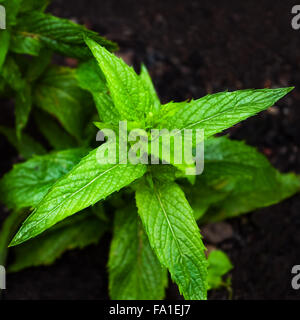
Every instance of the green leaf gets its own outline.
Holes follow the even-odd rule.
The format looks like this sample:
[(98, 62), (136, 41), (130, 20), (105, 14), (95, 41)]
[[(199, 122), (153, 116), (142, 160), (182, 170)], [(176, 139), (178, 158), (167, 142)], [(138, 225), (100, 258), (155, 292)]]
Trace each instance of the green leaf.
[(108, 90), (106, 83), (106, 80), (100, 68), (99, 68), (95, 59), (90, 59), (90, 60), (80, 63), (77, 69), (76, 70), (76, 76), (80, 87), (90, 92), (107, 92)]
[(160, 108), (160, 100), (155, 89), (151, 78), (145, 65), (143, 64), (142, 63), (140, 77), (142, 80), (144, 84), (144, 85), (151, 94), (153, 100), (153, 104), (154, 104), (153, 108), (155, 112), (158, 112)]
[(76, 147), (77, 145), (75, 139), (66, 132), (59, 124), (56, 120), (42, 111), (36, 110), (34, 114), (36, 123), (40, 131), (44, 136), (52, 147), (56, 150), (63, 150)]
[(40, 51), (43, 46), (42, 42), (37, 38), (25, 32), (13, 32), (11, 37), (11, 41), (10, 50), (15, 53), (20, 54), (26, 54), (36, 56), (38, 56)]
[(47, 193), (50, 188), (55, 184), (57, 180), (70, 171), (81, 159), (88, 151), (85, 149), (71, 149), (66, 151), (56, 152), (41, 156), (37, 156), (23, 163), (14, 165), (13, 169), (2, 178), (0, 184), (0, 200), (9, 208), (18, 209), (35, 207)]
[(208, 257), (208, 264), (209, 262), (208, 271), (208, 290), (212, 289), (216, 289), (222, 286), (226, 286), (226, 285), (222, 279), (222, 277), (226, 274), (231, 270), (232, 270), (233, 266), (229, 258), (225, 253), (220, 250), (214, 250), (212, 251), (211, 251)]
[(76, 74), (79, 86), (83, 89), (88, 91), (92, 94), (99, 116), (102, 121), (109, 123), (119, 123), (120, 117), (118, 110), (116, 109), (112, 100), (108, 93), (108, 89), (106, 84), (106, 80), (101, 70), (94, 59), (90, 60), (79, 65), (79, 66), (76, 70)]
[(44, 11), (47, 7), (50, 4), (51, 0), (22, 0), (22, 5), (20, 9), (21, 14), (22, 13), (30, 11)]
[(153, 101), (150, 92), (146, 89), (142, 80), (135, 72), (133, 68), (128, 66), (125, 62), (109, 52), (94, 41), (88, 38), (86, 42), (96, 59), (102, 71), (106, 78), (108, 88), (115, 106), (119, 112), (122, 119), (143, 121), (148, 113), (153, 109)]
[(73, 214), (105, 198), (112, 193), (121, 189), (142, 176), (146, 170), (146, 166), (142, 165), (122, 164), (100, 164), (97, 160), (97, 148), (84, 158), (70, 172), (55, 183), (48, 193), (39, 204), (35, 210), (24, 223), (10, 245), (16, 245), (36, 236), (60, 221)]
[(4, 93), (5, 91), (6, 82), (4, 80), (1, 76), (0, 74), (0, 95)]
[(9, 128), (2, 126), (0, 126), (0, 133), (4, 135), (7, 139), (14, 147), (24, 159), (28, 159), (32, 157), (34, 155), (41, 155), (46, 153), (46, 151), (42, 145), (36, 141), (30, 136), (27, 134), (23, 133), (20, 139), (17, 139), (16, 133), (14, 129)]
[(77, 248), (81, 249), (87, 246), (98, 242), (107, 229), (107, 225), (95, 216), (87, 213), (82, 213), (77, 216), (70, 217), (61, 223), (50, 229), (44, 234), (21, 245), (13, 249), (15, 259), (8, 267), (8, 272), (17, 272), (25, 268), (43, 265), (50, 265), (64, 253), (65, 251)]
[(17, 91), (23, 90), (25, 86), (25, 82), (23, 78), (22, 77), (21, 70), (20, 70), (18, 65), (14, 59), (12, 57), (8, 56), (2, 68), (2, 76), (10, 87), (14, 90)]
[(188, 198), (198, 217), (201, 218), (201, 222), (214, 221), (218, 221), (252, 211), (256, 209), (277, 203), (291, 196), (300, 190), (300, 178), (293, 174), (281, 174), (271, 165), (264, 155), (260, 154), (255, 148), (248, 146), (243, 142), (231, 140), (225, 137), (221, 137), (207, 140), (205, 146), (205, 166), (203, 174), (197, 177), (196, 183), (194, 189), (187, 187), (185, 190)]
[(0, 72), (1, 70), (3, 65), (9, 48), (10, 40), (10, 34), (8, 30), (0, 30), (0, 44), (1, 42), (0, 51)]
[(294, 88), (288, 88), (247, 90), (243, 90), (231, 92), (223, 92), (206, 96), (200, 99), (184, 103), (169, 103), (162, 108), (162, 113), (165, 114), (159, 124), (160, 128), (175, 129), (204, 129), (205, 139), (228, 128), (243, 120), (244, 120), (273, 105), (277, 101), (283, 97)]
[(66, 130), (75, 137), (80, 140), (84, 128), (85, 120), (87, 120), (91, 110), (88, 97), (85, 92), (78, 87), (75, 72), (71, 69), (63, 67), (50, 67), (39, 81), (34, 94), (35, 100), (35, 104), (42, 109), (57, 118)]
[(113, 237), (111, 245), (108, 265), (109, 271), (109, 290), (111, 299), (116, 300), (160, 300), (164, 298), (165, 294), (165, 290), (168, 280), (166, 269), (161, 266), (155, 254), (151, 248), (149, 242), (135, 208), (130, 207), (126, 209), (120, 210), (115, 213), (114, 228)]
[(16, 130), (17, 138), (20, 139), (21, 137), (21, 131), (26, 127), (32, 106), (31, 86), (30, 86), (27, 82), (24, 88), (24, 89), (16, 93), (15, 108), (16, 126)]
[(91, 38), (108, 49), (113, 51), (117, 49), (117, 45), (114, 43), (100, 36), (95, 32), (89, 30), (69, 20), (56, 17), (49, 14), (45, 14), (41, 12), (33, 11), (23, 15), (18, 19), (17, 31), (27, 33), (30, 37), (38, 39), (45, 45), (52, 50), (64, 55), (80, 59), (88, 59), (91, 55), (90, 51), (84, 45), (83, 35)]
[(193, 300), (199, 300), (206, 299), (207, 287), (207, 263), (204, 252), (205, 249), (201, 239), (199, 229), (194, 219), (193, 212), (180, 188), (173, 182), (161, 182), (157, 183), (154, 181), (151, 186), (145, 185), (137, 190), (136, 195), (137, 207), (149, 239), (151, 246), (155, 251), (160, 262), (169, 269), (173, 280), (177, 283), (180, 291), (186, 299)]
[(30, 82), (33, 82), (37, 80), (44, 72), (47, 68), (51, 61), (52, 56), (52, 52), (48, 49), (44, 48), (40, 50), (39, 54), (37, 57), (33, 57), (28, 65), (28, 68), (26, 74), (26, 80)]

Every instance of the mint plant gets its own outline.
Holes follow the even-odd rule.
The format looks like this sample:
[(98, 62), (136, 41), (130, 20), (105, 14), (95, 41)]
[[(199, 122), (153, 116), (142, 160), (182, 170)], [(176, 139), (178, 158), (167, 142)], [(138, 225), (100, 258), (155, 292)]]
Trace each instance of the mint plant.
[[(74, 71), (69, 68), (53, 65), (49, 66), (54, 52), (63, 55), (85, 61), (91, 57), (91, 53), (84, 44), (83, 35), (90, 37), (110, 50), (117, 50), (116, 44), (83, 27), (68, 20), (59, 18), (44, 12), (50, 0), (0, 0), (0, 4), (6, 9), (6, 29), (0, 31), (0, 93), (14, 99), (15, 105), (16, 138), (11, 130), (1, 127), (0, 131), (19, 149), (23, 148), (22, 139), (28, 147), (26, 150), (20, 150), (26, 158), (35, 152), (29, 148), (30, 144), (39, 153), (43, 153), (43, 149), (29, 137), (21, 134), (28, 122), (33, 106), (35, 106), (56, 117), (70, 134), (79, 140), (79, 131), (82, 132), (82, 119), (88, 115), (86, 111), (87, 97), (83, 91), (79, 89), (75, 79)], [(43, 128), (43, 133), (47, 134), (49, 130)], [(73, 114), (72, 120), (67, 116)]]
[[(73, 69), (44, 64), (44, 56), (39, 53), (23, 79), (24, 87), (12, 88), (17, 94), (29, 85), (32, 112), (37, 126), (48, 142), (46, 148), (25, 135), (17, 120), (17, 132), (14, 136), (9, 128), (1, 129), (27, 161), (15, 164), (12, 170), (4, 175), (0, 183), (0, 199), (12, 212), (3, 225), (0, 235), (0, 264), (5, 264), (8, 244), (14, 258), (7, 267), (9, 272), (16, 272), (28, 267), (51, 264), (67, 250), (84, 247), (98, 242), (104, 233), (111, 231), (113, 235), (108, 262), (109, 290), (111, 299), (163, 299), (168, 282), (168, 272), (185, 299), (198, 300), (207, 299), (207, 290), (224, 286), (230, 288), (230, 281), (222, 278), (232, 267), (228, 257), (220, 251), (212, 251), (207, 258), (198, 225), (226, 219), (277, 203), (300, 191), (300, 178), (294, 174), (281, 174), (255, 149), (242, 142), (230, 140), (227, 136), (217, 137), (215, 135), (273, 105), (294, 88), (243, 90), (212, 94), (196, 100), (161, 104), (145, 65), (138, 73), (106, 49), (116, 49), (113, 44), (86, 30), (67, 34), (74, 24), (64, 20), (66, 27), (54, 28), (38, 37), (40, 45), (80, 59), (78, 68)], [(128, 130), (143, 129), (149, 136), (152, 129), (184, 130), (189, 129), (203, 129), (205, 142), (205, 168), (203, 174), (193, 177), (186, 174), (186, 168), (194, 165), (188, 164), (179, 165), (172, 156), (169, 164), (163, 164), (164, 158), (162, 153), (154, 151), (149, 143), (146, 157), (160, 157), (160, 164), (130, 163), (99, 163), (97, 153), (107, 147), (108, 141), (98, 145), (96, 139), (96, 128), (117, 130), (120, 121), (126, 121)], [(38, 32), (43, 25), (57, 20), (38, 11), (33, 16), (42, 16), (47, 20), (38, 23), (39, 27), (28, 24), (29, 32)], [(10, 90), (5, 64), (11, 65), (8, 54), (0, 74), (5, 82), (5, 93)], [(37, 76), (33, 75), (40, 65), (44, 66)], [(116, 145), (120, 143), (121, 136), (117, 136)], [(38, 5), (36, 1), (28, 1), (33, 5)], [(135, 144), (129, 141), (128, 147)]]

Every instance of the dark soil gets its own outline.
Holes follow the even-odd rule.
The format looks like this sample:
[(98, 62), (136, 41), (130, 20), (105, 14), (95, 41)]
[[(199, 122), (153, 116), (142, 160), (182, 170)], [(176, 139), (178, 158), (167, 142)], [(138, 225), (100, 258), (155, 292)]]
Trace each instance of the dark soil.
[[(162, 101), (177, 100), (200, 97), (208, 92), (216, 92), (229, 89), (293, 86), (297, 88), (286, 98), (280, 101), (276, 107), (234, 127), (229, 132), (234, 139), (243, 139), (263, 151), (278, 169), (300, 173), (299, 141), (300, 135), (300, 32), (291, 28), (291, 9), (295, 1), (266, 0), (238, 1), (187, 0), (183, 1), (167, 0), (159, 1), (75, 0), (69, 1), (55, 0), (49, 10), (60, 16), (70, 18), (83, 23), (120, 44), (120, 54), (126, 61), (138, 67), (143, 61), (148, 67)], [(300, 195), (275, 206), (257, 211), (241, 218), (227, 221), (232, 231), (228, 238), (216, 241), (213, 245), (226, 251), (231, 258), (235, 267), (232, 273), (233, 299), (300, 299), (300, 291), (291, 290), (291, 267), (300, 263)], [(30, 269), (8, 277), (5, 299), (108, 299), (106, 264), (109, 241), (108, 235), (99, 244), (80, 251), (67, 252), (54, 266)], [(16, 157), (12, 149), (6, 142), (1, 140), (1, 172), (7, 171)], [(228, 293), (224, 290), (210, 292), (209, 297), (213, 299), (227, 299)], [(12, 123), (12, 116), (8, 108), (1, 113), (1, 123)], [(168, 289), (168, 299), (180, 299), (175, 284)]]

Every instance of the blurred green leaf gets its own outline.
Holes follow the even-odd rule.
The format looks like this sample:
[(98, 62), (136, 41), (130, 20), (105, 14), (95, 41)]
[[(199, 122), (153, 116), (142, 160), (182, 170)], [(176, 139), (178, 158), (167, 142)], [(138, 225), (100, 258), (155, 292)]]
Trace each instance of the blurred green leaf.
[(6, 59), (4, 64), (2, 68), (2, 76), (9, 86), (14, 90), (18, 92), (18, 91), (23, 90), (25, 86), (25, 82), (23, 78), (22, 79), (22, 74), (20, 69), (18, 65), (14, 59), (10, 56), (9, 55)]
[(31, 88), (30, 84), (26, 83), (24, 89), (16, 93), (15, 107), (16, 129), (17, 138), (20, 139), (21, 137), (21, 132), (25, 127), (28, 121), (29, 115), (32, 107), (32, 103)]
[(90, 214), (87, 212), (83, 212), (78, 215), (69, 218), (52, 228), (42, 235), (23, 244), (13, 249), (15, 259), (8, 267), (8, 272), (17, 272), (25, 268), (43, 265), (50, 265), (64, 253), (65, 251), (77, 248), (81, 249), (89, 245), (97, 243), (106, 231), (107, 229), (107, 225), (95, 216)]
[(9, 48), (10, 40), (10, 34), (8, 30), (0, 30), (0, 45), (1, 43), (0, 50), (0, 72), (1, 70), (3, 65)]
[(81, 159), (89, 151), (85, 149), (71, 149), (65, 151), (49, 153), (49, 154), (41, 156), (36, 156), (26, 162), (14, 165), (13, 169), (5, 175), (0, 181), (0, 200), (9, 208), (18, 209), (35, 207), (42, 199), (48, 191), (57, 180), (70, 171)]
[(30, 82), (33, 82), (37, 80), (43, 73), (51, 62), (52, 54), (51, 50), (44, 48), (40, 50), (39, 54), (37, 57), (33, 57), (29, 63), (28, 66), (26, 74), (26, 80)]
[(220, 250), (215, 250), (211, 251), (208, 257), (208, 290), (212, 289), (216, 289), (226, 285), (222, 278), (223, 276), (233, 269), (233, 266), (229, 258), (225, 253)]
[(104, 164), (100, 162), (98, 152), (101, 146), (92, 151), (86, 156), (68, 173), (56, 182), (48, 193), (38, 205), (35, 210), (24, 223), (12, 241), (11, 246), (17, 245), (30, 239), (45, 231), (58, 222), (104, 199), (111, 194), (127, 186), (145, 174), (146, 170), (146, 165), (120, 164)]
[(100, 36), (95, 32), (91, 31), (80, 25), (76, 24), (69, 20), (56, 17), (49, 14), (45, 14), (41, 12), (33, 11), (21, 16), (18, 21), (17, 30), (21, 32), (25, 32), (32, 37), (40, 40), (50, 49), (64, 55), (71, 57), (82, 59), (87, 59), (92, 56), (89, 50), (84, 44), (83, 35), (88, 36), (93, 39), (98, 43), (104, 46), (109, 50), (113, 51), (117, 49), (117, 45), (114, 43)]
[(12, 26), (16, 25), (17, 21), (17, 16), (21, 7), (21, 2), (24, 0), (4, 0), (3, 2), (2, 0), (2, 5), (5, 7), (6, 11), (6, 17), (7, 21), (6, 25), (8, 26)]
[(203, 174), (198, 176), (194, 188), (187, 186), (185, 190), (188, 198), (195, 212), (197, 218), (200, 218), (200, 223), (218, 221), (232, 217), (255, 210), (255, 209), (275, 204), (291, 196), (300, 190), (300, 177), (293, 174), (282, 174), (273, 168), (265, 156), (260, 153), (254, 148), (247, 145), (243, 142), (230, 140), (226, 137), (221, 137), (208, 140), (205, 145), (205, 168)]
[(91, 112), (91, 104), (86, 92), (80, 89), (76, 79), (74, 70), (64, 67), (57, 67), (52, 66), (43, 74), (35, 88), (34, 97), (35, 104), (39, 107), (57, 118), (65, 129), (73, 136), (80, 140), (83, 135), (83, 133), (85, 122), (88, 118)]
[(38, 56), (40, 51), (43, 46), (40, 40), (32, 35), (25, 32), (13, 32), (11, 37), (11, 41), (10, 50), (13, 52), (20, 54), (26, 54), (36, 56)]
[(205, 138), (208, 138), (252, 116), (274, 105), (278, 100), (282, 98), (294, 88), (292, 86), (287, 88), (265, 89), (254, 89), (240, 90), (232, 92), (222, 92), (214, 94), (209, 94), (199, 99), (188, 102), (170, 103), (162, 106), (162, 117), (159, 122), (159, 127), (169, 129), (203, 129)]

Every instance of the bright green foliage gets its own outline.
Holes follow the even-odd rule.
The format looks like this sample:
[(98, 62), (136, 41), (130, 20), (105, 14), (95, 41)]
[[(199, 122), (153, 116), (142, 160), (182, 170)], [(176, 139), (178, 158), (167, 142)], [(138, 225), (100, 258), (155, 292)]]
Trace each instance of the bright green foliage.
[(5, 7), (6, 11), (6, 21), (7, 19), (6, 25), (9, 26), (14, 26), (16, 23), (16, 18), (20, 9), (21, 5), (21, 3), (24, 1), (22, 0), (5, 0), (0, 3)]
[(206, 290), (207, 285), (206, 281), (207, 273), (206, 266), (207, 264), (204, 252), (204, 248), (198, 227), (193, 216), (193, 212), (180, 188), (174, 182), (164, 183), (159, 183), (153, 182), (152, 186), (144, 185), (137, 190), (136, 195), (137, 207), (149, 238), (150, 244), (155, 251), (161, 263), (168, 268), (174, 281), (178, 284), (180, 291), (186, 299), (195, 300), (202, 299), (206, 299)]
[[(43, 72), (51, 62), (52, 51), (82, 60), (90, 59), (91, 53), (84, 43), (84, 37), (88, 36), (98, 43), (104, 46), (109, 50), (117, 50), (117, 45), (80, 25), (68, 20), (43, 13), (50, 1), (46, 0), (2, 0), (0, 3), (6, 8), (6, 30), (0, 30), (0, 93), (9, 87), (14, 91), (8, 93), (15, 99), (16, 127), (17, 137), (21, 140), (21, 135), (26, 126), (30, 116), (31, 109), (37, 105), (57, 117), (71, 135), (78, 139), (83, 137), (78, 133), (84, 129), (80, 126), (87, 121), (82, 110), (89, 112), (90, 101), (79, 87), (73, 72), (73, 80), (69, 73), (69, 80), (66, 74), (62, 76), (62, 68), (50, 68), (44, 76)], [(70, 110), (73, 106), (74, 121), (70, 120)], [(33, 59), (28, 59), (21, 55), (32, 55)], [(57, 73), (55, 77), (53, 70)], [(64, 82), (66, 86), (62, 87)]]
[(35, 141), (32, 137), (27, 134), (22, 134), (21, 140), (17, 138), (15, 130), (2, 126), (0, 126), (0, 133), (6, 137), (9, 142), (13, 145), (18, 152), (24, 159), (28, 159), (32, 157), (34, 155), (41, 155), (46, 153), (45, 149), (39, 142)]
[(279, 88), (275, 89), (242, 90), (231, 92), (224, 92), (208, 95), (199, 99), (184, 103), (174, 103), (168, 104), (162, 107), (163, 119), (159, 124), (161, 128), (174, 129), (204, 129), (205, 139), (226, 129), (247, 118), (256, 114), (261, 111), (273, 106), (276, 101), (280, 99), (294, 88)]
[(107, 224), (102, 221), (94, 215), (87, 213), (81, 213), (81, 215), (71, 217), (51, 228), (46, 233), (19, 246), (14, 249), (14, 253), (15, 259), (8, 269), (9, 272), (16, 272), (28, 267), (44, 265), (50, 265), (64, 253), (65, 251), (84, 247), (91, 244), (97, 243), (107, 229)]
[(222, 286), (226, 286), (227, 284), (223, 281), (222, 277), (230, 271), (233, 267), (227, 255), (223, 252), (219, 250), (215, 250), (211, 251), (208, 257), (208, 289), (213, 289), (218, 288)]
[(7, 83), (11, 88), (17, 92), (23, 90), (24, 86), (25, 88), (25, 83), (22, 77), (21, 71), (18, 65), (15, 60), (11, 57), (7, 57), (7, 58), (2, 68), (2, 76)]
[[(115, 44), (72, 22), (43, 13), (49, 1), (19, 0), (0, 1), (8, 10), (8, 30), (0, 33), (0, 93), (15, 100), (16, 129), (0, 127), (0, 131), (27, 161), (16, 165), (0, 181), (0, 196), (4, 204), (15, 211), (6, 221), (0, 234), (0, 264), (6, 262), (7, 246), (23, 219), (28, 216), (11, 242), (16, 259), (8, 268), (11, 272), (32, 266), (51, 264), (67, 250), (96, 243), (107, 229), (113, 224), (113, 235), (108, 266), (110, 296), (114, 299), (162, 299), (165, 295), (168, 270), (185, 299), (206, 299), (208, 289), (225, 285), (221, 277), (233, 267), (225, 254), (214, 250), (207, 259), (196, 219), (202, 223), (224, 219), (281, 201), (299, 191), (300, 187), (299, 177), (293, 174), (281, 174), (273, 168), (264, 156), (242, 142), (232, 141), (225, 137), (216, 138), (212, 136), (269, 107), (293, 88), (246, 90), (218, 93), (187, 102), (173, 102), (161, 105), (146, 67), (142, 65), (140, 75), (108, 50), (115, 50)], [(205, 170), (201, 176), (193, 177), (185, 175), (186, 164), (177, 165), (172, 155), (170, 165), (119, 164), (100, 164), (97, 160), (98, 152), (106, 150), (107, 142), (98, 148), (95, 137), (96, 127), (116, 129), (120, 120), (127, 120), (128, 131), (134, 128), (145, 129), (150, 138), (150, 129), (204, 129), (205, 145)], [(79, 58), (79, 67), (74, 69), (52, 65), (52, 52)], [(45, 147), (26, 133), (26, 125), (33, 115), (37, 127), (47, 142)], [(149, 147), (147, 155), (158, 156)], [(30, 60), (19, 55), (28, 54), (34, 56)], [(134, 192), (138, 209), (134, 208)], [(99, 202), (106, 200), (106, 206)]]
[(18, 92), (17, 93), (15, 104), (15, 112), (16, 124), (17, 136), (19, 140), (21, 137), (21, 132), (26, 125), (27, 124), (30, 113), (32, 106), (32, 101), (31, 88), (29, 84), (26, 84), (22, 90)]
[(113, 165), (109, 164), (99, 164), (96, 157), (97, 153), (97, 148), (85, 157), (67, 174), (53, 185), (51, 189), (44, 198), (38, 205), (35, 210), (24, 223), (12, 242), (12, 245), (17, 245), (41, 233), (55, 224), (69, 216), (88, 207), (105, 198), (112, 193), (121, 189), (143, 175), (146, 169), (145, 165), (138, 165), (126, 164), (128, 165), (117, 164)]
[(148, 112), (152, 111), (153, 107), (153, 101), (151, 93), (145, 87), (144, 82), (135, 72), (133, 68), (126, 65), (124, 61), (111, 54), (104, 48), (100, 46), (95, 42), (87, 38), (86, 42), (94, 55), (107, 81), (107, 85), (116, 108), (119, 112), (122, 119), (140, 121), (143, 123), (144, 118), (146, 117)]
[(23, 32), (15, 32), (15, 33), (11, 35), (11, 39), (10, 50), (15, 53), (20, 54), (26, 54), (34, 56), (38, 56), (42, 47), (43, 47), (41, 42), (36, 38), (31, 36), (25, 36)]
[(142, 80), (144, 84), (145, 88), (146, 88), (150, 91), (153, 101), (153, 108), (155, 112), (159, 111), (160, 107), (160, 101), (153, 84), (152, 81), (152, 80), (145, 65), (143, 64), (142, 63), (140, 77)]
[(46, 9), (50, 2), (50, 0), (37, 0), (39, 1), (33, 0), (22, 0), (22, 6), (20, 7), (20, 11), (21, 13), (26, 12), (38, 11), (42, 11), (42, 12)]
[(113, 102), (109, 94), (108, 95), (108, 90), (105, 77), (101, 71), (97, 66), (97, 62), (93, 59), (88, 61), (81, 64), (76, 71), (76, 74), (78, 81), (79, 86), (83, 89), (88, 91), (92, 94), (100, 119), (108, 123), (117, 123), (120, 119), (120, 115), (118, 111), (115, 107)]
[(28, 65), (28, 69), (26, 71), (25, 77), (28, 82), (33, 83), (41, 77), (47, 68), (51, 61), (52, 57), (52, 51), (51, 51), (47, 49), (42, 49), (39, 53), (39, 57), (32, 57), (32, 58)]
[(34, 208), (46, 194), (52, 185), (61, 177), (70, 171), (88, 152), (86, 149), (71, 149), (59, 152), (55, 152), (42, 156), (37, 156), (23, 163), (15, 165), (12, 170), (3, 177), (0, 183), (0, 197), (2, 202), (5, 203), (8, 208), (12, 208), (16, 210), (24, 208)]
[(166, 285), (168, 280), (166, 269), (161, 266), (155, 254), (152, 250), (137, 212), (133, 206), (126, 209), (116, 211), (114, 221), (114, 228), (113, 239), (111, 245), (108, 265), (109, 269), (109, 285), (110, 297), (115, 300), (159, 300), (164, 298)]
[(300, 178), (292, 174), (282, 174), (273, 168), (267, 159), (254, 148), (246, 145), (244, 142), (234, 141), (224, 137), (207, 140), (205, 146), (205, 168), (203, 174), (197, 177), (195, 186), (191, 187), (186, 187), (186, 193), (194, 210), (197, 219), (201, 218), (201, 222), (222, 220), (245, 213), (249, 212), (255, 209), (268, 206), (279, 202), (291, 196), (300, 190)]
[(0, 71), (1, 71), (3, 63), (4, 63), (9, 47), (10, 38), (10, 34), (9, 32), (5, 30), (6, 31), (1, 30), (0, 33), (0, 44), (1, 42), (0, 51)]

